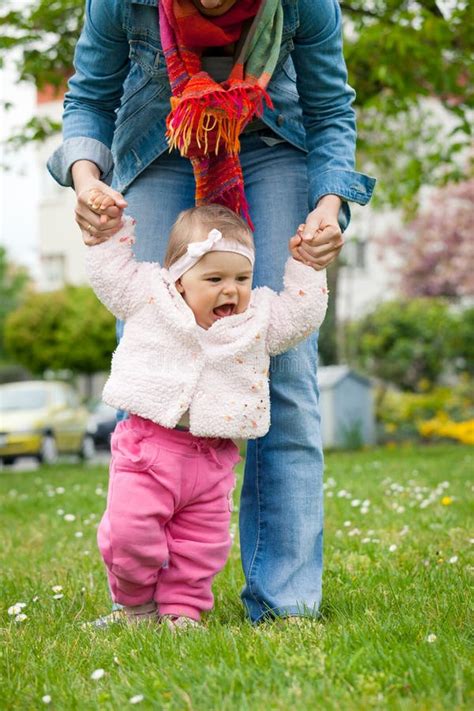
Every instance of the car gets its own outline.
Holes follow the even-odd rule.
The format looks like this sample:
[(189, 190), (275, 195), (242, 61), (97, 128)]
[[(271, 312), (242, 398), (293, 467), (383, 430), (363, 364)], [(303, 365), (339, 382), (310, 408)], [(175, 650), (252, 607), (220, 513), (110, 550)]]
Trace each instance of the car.
[(81, 405), (79, 395), (70, 384), (58, 381), (44, 381), (38, 380), (9, 383), (0, 385), (0, 460), (5, 464), (12, 464), (19, 456), (32, 456), (44, 463), (53, 463), (61, 453), (75, 453), (83, 459), (89, 459), (94, 456), (95, 450), (93, 438), (87, 429), (89, 417), (87, 409)]
[(94, 403), (90, 408), (90, 416), (88, 424), (88, 431), (91, 435), (94, 441), (96, 449), (110, 449), (110, 437), (116, 426), (117, 422), (117, 413), (116, 409), (101, 401)]

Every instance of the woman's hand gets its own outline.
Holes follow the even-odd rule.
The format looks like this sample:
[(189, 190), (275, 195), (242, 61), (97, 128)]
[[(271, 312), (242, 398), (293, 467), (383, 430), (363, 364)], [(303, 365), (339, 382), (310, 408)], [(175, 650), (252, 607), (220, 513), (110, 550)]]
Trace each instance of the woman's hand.
[(81, 230), (84, 242), (89, 246), (97, 245), (109, 238), (119, 230), (122, 225), (122, 213), (127, 204), (122, 195), (99, 180), (99, 169), (95, 164), (89, 161), (78, 161), (72, 165), (72, 175), (77, 198), (75, 213), (75, 219)]
[(326, 195), (321, 198), (315, 210), (309, 213), (305, 225), (300, 225), (295, 236), (290, 241), (290, 252), (294, 258), (318, 270), (326, 268), (338, 255), (344, 243), (341, 230), (338, 223), (338, 215), (342, 200), (336, 195)]

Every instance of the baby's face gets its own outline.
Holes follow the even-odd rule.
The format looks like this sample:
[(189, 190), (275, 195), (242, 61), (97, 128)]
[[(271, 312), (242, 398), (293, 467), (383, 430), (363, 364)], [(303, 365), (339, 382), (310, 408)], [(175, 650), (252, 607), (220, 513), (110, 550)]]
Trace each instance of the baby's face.
[(248, 259), (242, 255), (236, 253), (213, 251), (204, 255), (196, 265), (186, 272), (176, 283), (176, 287), (183, 297), (193, 312), (197, 323), (204, 329), (208, 329), (219, 319), (243, 312), (247, 309), (251, 298), (252, 267)]

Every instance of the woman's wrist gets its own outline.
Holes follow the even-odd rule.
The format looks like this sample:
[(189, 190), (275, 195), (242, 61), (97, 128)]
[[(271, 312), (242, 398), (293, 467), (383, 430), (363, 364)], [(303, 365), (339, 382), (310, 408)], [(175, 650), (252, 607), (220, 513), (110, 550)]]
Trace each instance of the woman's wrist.
[(73, 186), (76, 193), (78, 195), (91, 180), (100, 180), (100, 170), (96, 164), (88, 160), (79, 160), (74, 163), (71, 168), (71, 173), (73, 181)]
[(318, 208), (322, 207), (327, 208), (331, 210), (334, 210), (337, 215), (342, 204), (342, 199), (337, 195), (332, 194), (328, 194), (321, 197), (317, 203), (316, 207)]

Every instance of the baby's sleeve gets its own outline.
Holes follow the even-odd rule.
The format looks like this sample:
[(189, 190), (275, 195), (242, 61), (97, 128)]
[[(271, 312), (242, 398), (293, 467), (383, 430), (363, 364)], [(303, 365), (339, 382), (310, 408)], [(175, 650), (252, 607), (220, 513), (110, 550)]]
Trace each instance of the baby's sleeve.
[(271, 301), (269, 325), (267, 333), (267, 349), (270, 355), (276, 355), (287, 351), (319, 328), (323, 321), (327, 310), (328, 294), (326, 275), (326, 270), (318, 271), (290, 257), (286, 264), (284, 278), (284, 289), (280, 294), (274, 293)]
[(146, 301), (146, 297), (152, 280), (152, 274), (157, 272), (160, 267), (157, 263), (136, 262), (132, 249), (135, 240), (134, 235), (135, 220), (127, 216), (124, 225), (117, 233), (101, 244), (88, 247), (86, 254), (86, 268), (91, 285), (100, 301), (119, 319), (126, 319)]

